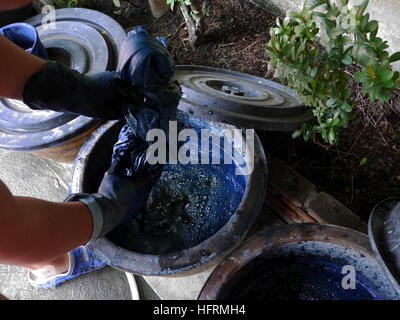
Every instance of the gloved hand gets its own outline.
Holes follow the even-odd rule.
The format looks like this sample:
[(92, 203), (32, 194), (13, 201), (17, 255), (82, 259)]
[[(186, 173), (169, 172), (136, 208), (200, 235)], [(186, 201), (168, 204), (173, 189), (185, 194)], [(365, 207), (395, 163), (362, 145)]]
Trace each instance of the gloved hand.
[[(113, 156), (112, 165), (105, 175), (96, 194), (74, 194), (68, 197), (65, 201), (79, 201), (85, 203), (91, 212), (93, 224), (93, 231), (89, 243), (106, 235), (116, 227), (125, 222), (142, 213), (151, 190), (160, 177), (162, 170), (162, 166), (151, 166), (151, 170), (146, 170), (149, 168), (146, 162), (146, 149), (139, 150), (131, 145), (125, 151), (119, 152)], [(136, 152), (137, 163), (130, 175), (125, 172), (126, 163), (130, 161), (130, 151)]]
[(131, 82), (139, 93), (146, 97), (145, 106), (132, 103), (125, 105), (125, 118), (130, 126), (134, 134), (144, 140), (148, 131), (155, 128), (161, 128), (168, 135), (168, 122), (174, 119), (176, 111), (181, 95), (181, 90), (179, 84), (171, 79), (174, 73), (175, 64), (167, 49), (161, 39), (154, 38), (145, 27), (139, 26), (130, 31), (122, 46), (122, 51), (117, 70), (120, 74), (122, 79)]
[(4, 36), (13, 42), (24, 50), (43, 59), (48, 60), (48, 55), (46, 50), (40, 40), (37, 31), (35, 27), (27, 23), (14, 23), (0, 28), (0, 34)]
[[(119, 119), (123, 118), (123, 105), (128, 101), (133, 102), (138, 105), (143, 104), (143, 97), (139, 98), (136, 94), (134, 89), (129, 82), (122, 81), (118, 73), (114, 72), (105, 72), (88, 75), (82, 75), (75, 71), (57, 62), (47, 62), (44, 68), (33, 75), (26, 83), (23, 94), (23, 101), (31, 108), (35, 110), (51, 110), (61, 112), (67, 112), (105, 120)], [(37, 32), (34, 26), (26, 23), (16, 23), (0, 28), (0, 33), (26, 51), (47, 60), (48, 56), (46, 50), (40, 40)]]
[(120, 74), (122, 79), (130, 81), (134, 86), (140, 87), (144, 87), (156, 84), (162, 84), (168, 82), (174, 74), (175, 63), (164, 44), (152, 36), (145, 26), (139, 26), (131, 30), (127, 35), (127, 39), (123, 42), (117, 70)]
[[(117, 141), (114, 146), (113, 150), (111, 170), (118, 174), (130, 177), (138, 177), (136, 176), (144, 177), (147, 175), (151, 175), (154, 170), (157, 170), (157, 166), (151, 165), (147, 162), (146, 153), (148, 149), (148, 143), (136, 135), (127, 123), (121, 130)], [(123, 157), (120, 157), (122, 153)]]
[(57, 62), (47, 62), (43, 68), (32, 76), (26, 83), (23, 94), (23, 101), (31, 108), (37, 110), (51, 110), (61, 112), (67, 112), (105, 120), (119, 119), (123, 118), (123, 106), (132, 101), (138, 105), (143, 105), (143, 98), (139, 97), (134, 89), (129, 83), (122, 80), (117, 72), (106, 72), (82, 75), (80, 73)]

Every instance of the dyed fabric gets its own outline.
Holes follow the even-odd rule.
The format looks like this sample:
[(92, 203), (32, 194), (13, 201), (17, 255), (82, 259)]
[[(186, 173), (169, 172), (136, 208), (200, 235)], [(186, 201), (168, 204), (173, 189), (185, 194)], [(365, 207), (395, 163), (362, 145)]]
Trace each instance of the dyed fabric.
[(168, 122), (174, 119), (176, 111), (181, 95), (180, 85), (172, 80), (175, 64), (167, 49), (163, 38), (154, 38), (145, 27), (139, 26), (131, 31), (122, 46), (120, 61), (117, 71), (123, 80), (131, 82), (137, 92), (144, 97), (143, 104), (125, 104), (124, 113), (127, 124), (122, 128), (117, 142), (114, 147), (112, 159), (114, 166), (119, 174), (130, 176), (138, 175), (154, 169), (147, 163), (145, 157), (147, 148), (146, 135), (150, 129), (162, 129), (168, 137)]

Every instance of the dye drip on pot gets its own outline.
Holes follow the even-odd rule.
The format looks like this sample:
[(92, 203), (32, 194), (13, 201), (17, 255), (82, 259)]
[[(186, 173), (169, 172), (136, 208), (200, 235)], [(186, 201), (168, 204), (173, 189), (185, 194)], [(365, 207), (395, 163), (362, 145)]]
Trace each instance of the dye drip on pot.
[(167, 164), (164, 168), (161, 178), (153, 189), (147, 202), (144, 213), (115, 229), (108, 237), (111, 241), (124, 248), (135, 252), (149, 254), (158, 254), (169, 253), (192, 247), (207, 239), (223, 227), (237, 209), (240, 203), (246, 187), (246, 177), (235, 174), (235, 165), (216, 164), (200, 165)]

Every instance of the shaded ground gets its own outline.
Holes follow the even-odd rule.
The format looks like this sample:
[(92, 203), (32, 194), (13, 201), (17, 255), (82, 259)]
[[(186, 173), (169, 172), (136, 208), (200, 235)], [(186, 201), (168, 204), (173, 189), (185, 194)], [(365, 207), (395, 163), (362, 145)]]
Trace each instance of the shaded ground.
[[(291, 133), (276, 133), (259, 132), (266, 150), (274, 156), (283, 160), (315, 184), (321, 190), (331, 194), (365, 220), (376, 203), (390, 196), (400, 193), (400, 93), (393, 94), (393, 100), (385, 104), (369, 104), (361, 97), (358, 86), (352, 84), (354, 96), (359, 102), (356, 112), (357, 116), (348, 129), (342, 134), (340, 144), (329, 149), (316, 143), (292, 140)], [(267, 72), (267, 59), (264, 53), (264, 48), (269, 38), (269, 27), (275, 23), (275, 16), (259, 8), (248, 1), (230, 0), (211, 0), (210, 15), (207, 19), (208, 30), (206, 34), (205, 43), (194, 52), (190, 48), (183, 18), (179, 11), (171, 12), (157, 20), (152, 17), (147, 2), (143, 0), (121, 1), (121, 9), (115, 8), (111, 0), (86, 0), (83, 6), (104, 12), (120, 22), (127, 30), (136, 25), (145, 25), (156, 35), (166, 35), (169, 49), (178, 64), (206, 65), (243, 72), (274, 80), (272, 74)]]

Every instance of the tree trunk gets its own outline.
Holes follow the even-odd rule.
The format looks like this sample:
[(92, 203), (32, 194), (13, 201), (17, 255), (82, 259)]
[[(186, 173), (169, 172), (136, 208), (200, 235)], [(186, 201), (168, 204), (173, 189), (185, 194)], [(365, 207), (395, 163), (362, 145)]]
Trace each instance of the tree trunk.
[[(193, 50), (194, 49), (203, 43), (204, 39), (205, 28), (204, 17), (202, 13), (202, 8), (201, 3), (197, 0), (191, 0), (192, 4), (190, 5), (184, 5), (180, 7), (182, 13), (186, 22), (187, 29), (189, 34), (189, 42)], [(194, 9), (199, 14), (190, 14)]]
[(166, 0), (148, 0), (149, 4), (152, 14), (155, 18), (160, 18), (170, 10), (170, 6), (166, 3)]

